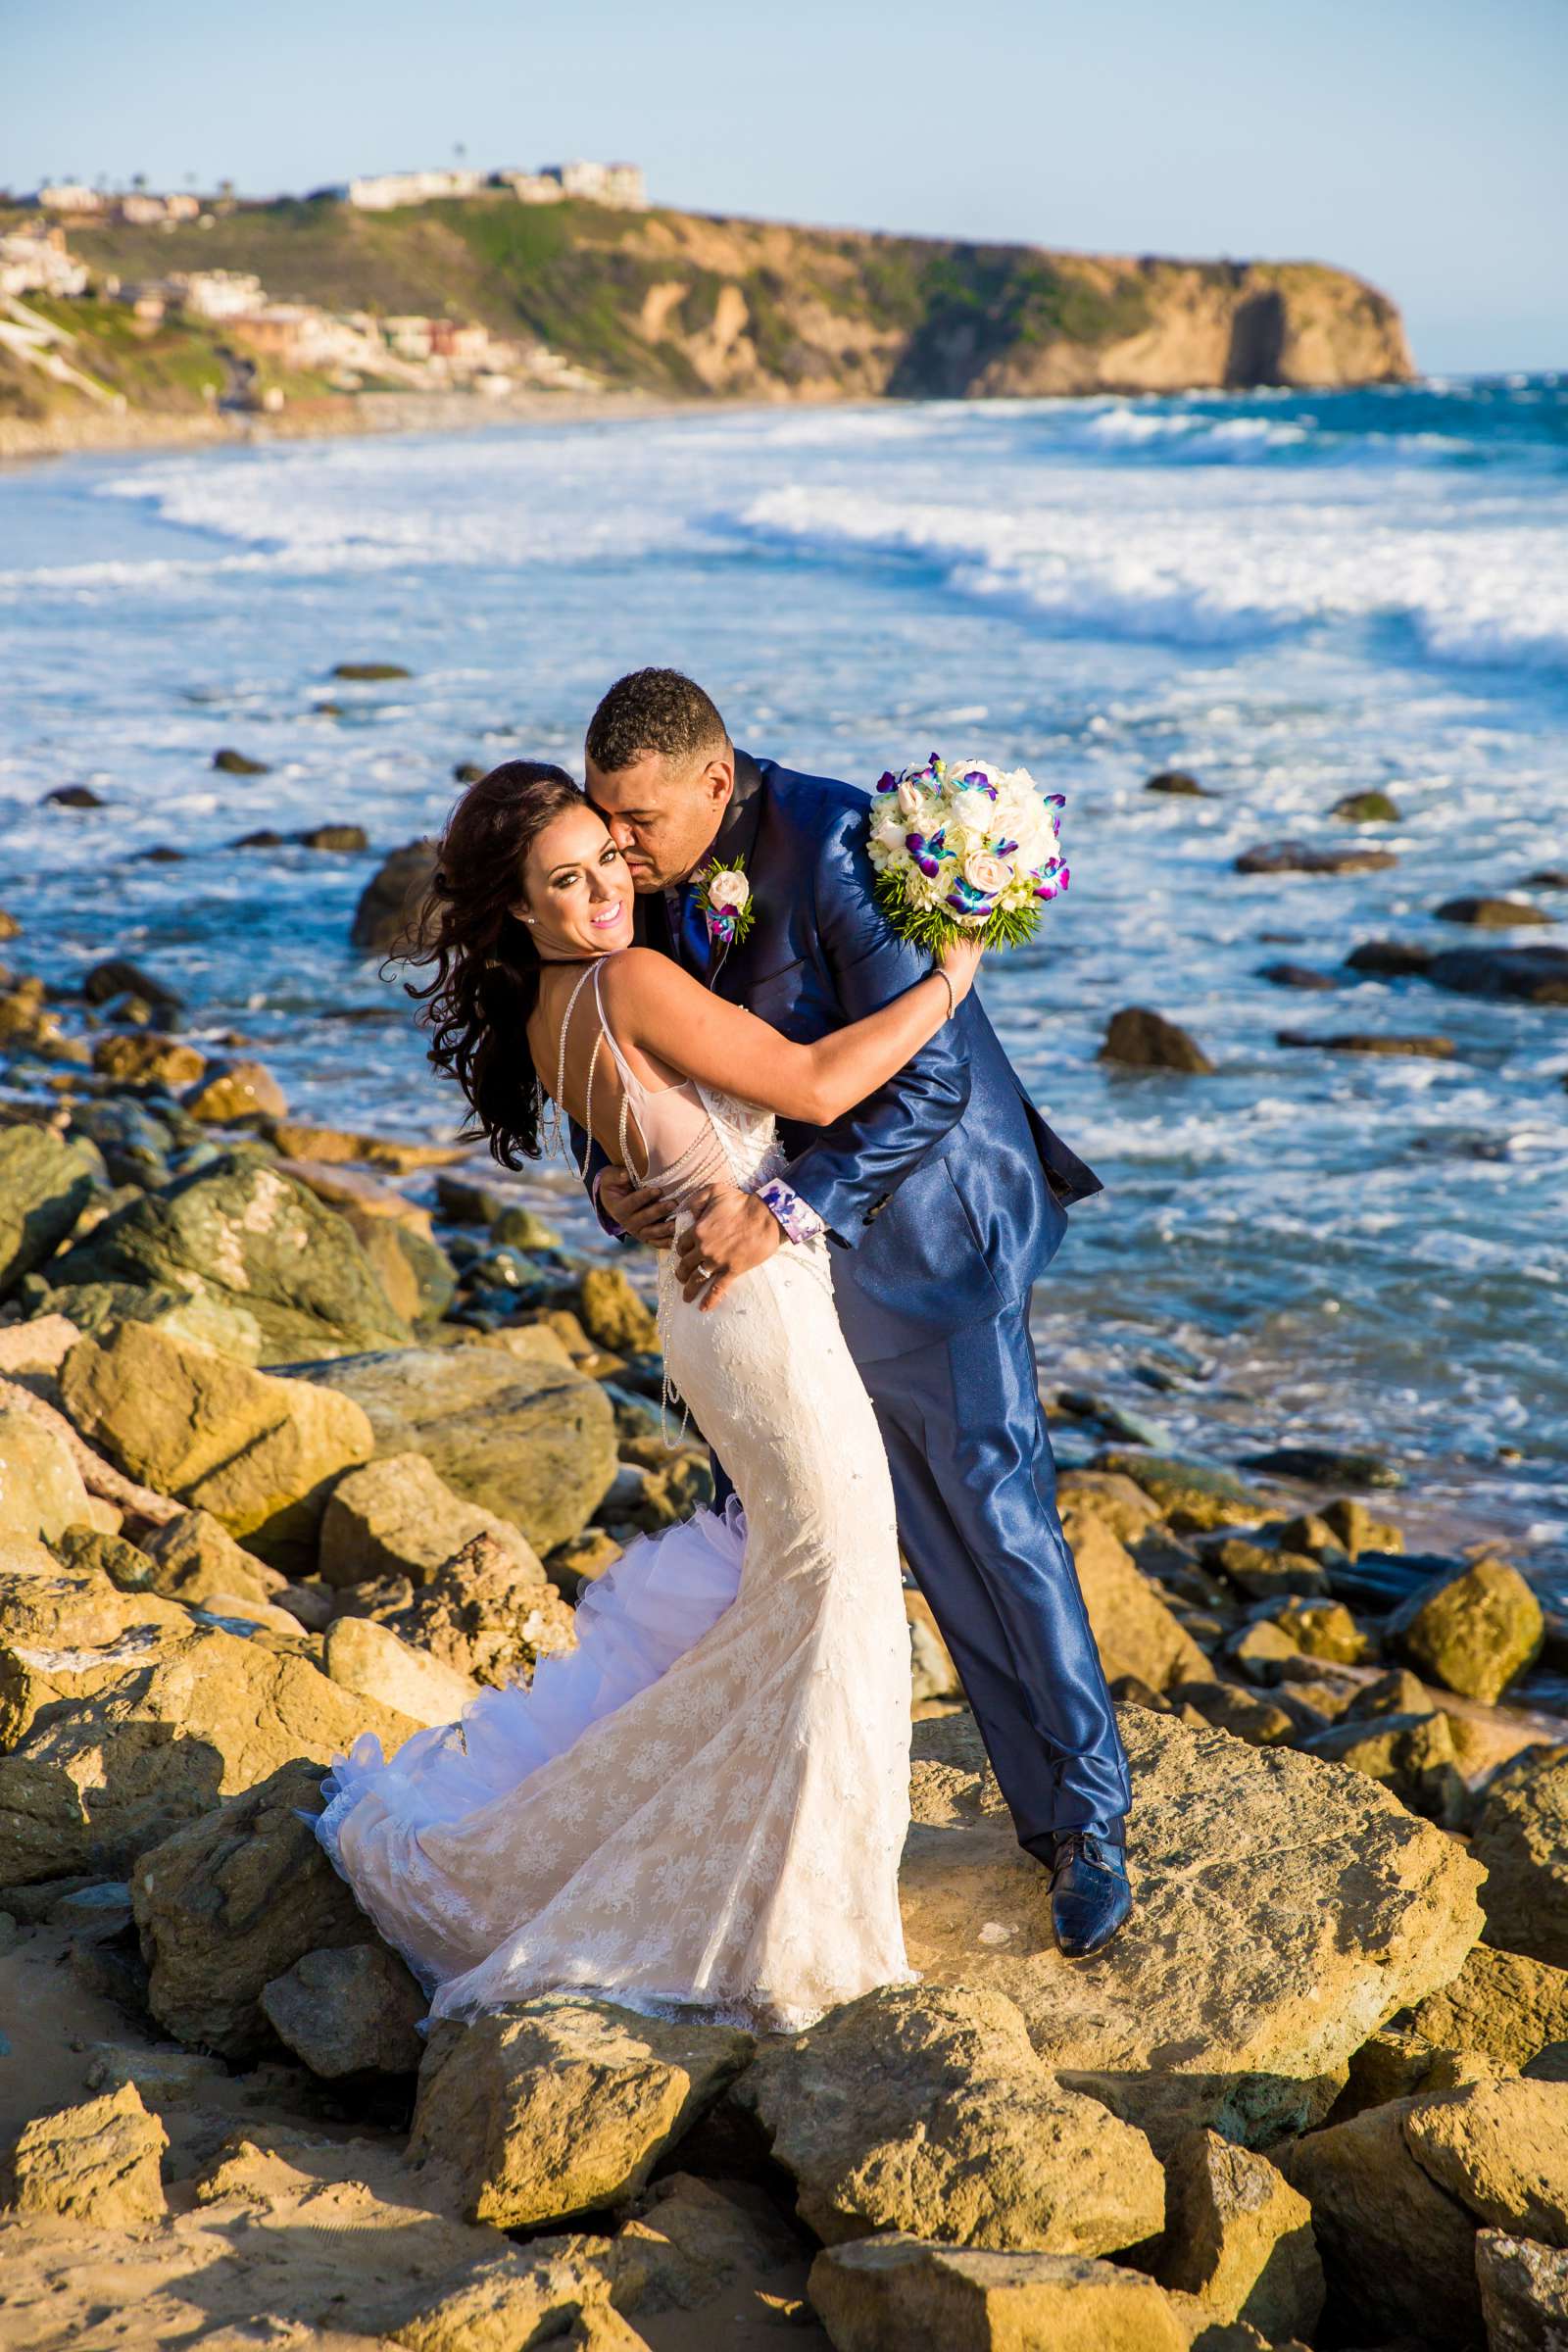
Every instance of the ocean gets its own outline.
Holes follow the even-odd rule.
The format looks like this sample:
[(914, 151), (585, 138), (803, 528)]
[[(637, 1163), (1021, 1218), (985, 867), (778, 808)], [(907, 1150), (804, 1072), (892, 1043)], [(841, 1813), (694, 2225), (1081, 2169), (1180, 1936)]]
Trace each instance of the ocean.
[[(241, 1034), (279, 1076), (299, 1116), (446, 1137), (457, 1104), (427, 1069), (407, 1000), (347, 947), (352, 910), (378, 854), (441, 823), (456, 762), (536, 753), (579, 770), (583, 722), (605, 684), (628, 666), (671, 662), (704, 681), (747, 749), (865, 783), (933, 750), (1022, 763), (1064, 794), (1072, 885), (1028, 950), (988, 966), (982, 992), (1036, 1100), (1104, 1179), (1036, 1298), (1042, 1375), (1156, 1441), (1232, 1461), (1282, 1444), (1375, 1449), (1408, 1482), (1390, 1504), (1419, 1542), (1499, 1542), (1561, 1598), (1568, 1583), (1568, 1011), (1347, 972), (1356, 942), (1489, 943), (1434, 914), (1453, 895), (1522, 890), (1558, 927), (1506, 934), (1510, 944), (1563, 941), (1568, 910), (1568, 376), (1345, 392), (702, 413), (638, 421), (68, 460), (0, 473), (0, 902), (24, 927), (7, 957), (64, 983), (110, 951), (140, 959), (185, 993), (196, 1038)], [(1096, 1058), (1111, 1011), (1149, 1004), (1191, 1028), (1218, 1066), (1210, 1077), (1127, 1072)], [(1281, 836), (1389, 848), (1396, 862), (1359, 875), (1242, 875), (1237, 855)], [(1280, 1030), (1446, 1036), (1452, 1059), (1390, 1058), (1279, 1046)], [(232, 847), (241, 833), (360, 822), (371, 857)], [(1389, 793), (1398, 819), (1356, 828), (1328, 812), (1344, 794)], [(408, 681), (345, 686), (328, 675), (345, 659), (402, 662)], [(1314, 967), (1340, 985), (1309, 995), (1258, 976), (1279, 959)], [(565, 1171), (522, 1188), (586, 1233)], [(1190, 770), (1211, 798), (1148, 794), (1151, 773)], [(1106, 1426), (1063, 1413), (1061, 1450), (1079, 1459)], [(223, 744), (270, 764), (254, 779), (213, 772)], [(99, 809), (40, 805), (67, 783), (91, 783)]]

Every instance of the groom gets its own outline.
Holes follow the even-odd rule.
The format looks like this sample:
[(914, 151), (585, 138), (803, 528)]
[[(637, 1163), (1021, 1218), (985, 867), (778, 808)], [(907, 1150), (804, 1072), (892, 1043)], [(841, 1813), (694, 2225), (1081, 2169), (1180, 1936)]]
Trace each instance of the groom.
[[(874, 1406), (891, 1464), (902, 1544), (956, 1665), (1023, 1846), (1048, 1868), (1056, 1942), (1072, 1958), (1103, 1948), (1130, 1909), (1123, 1846), (1130, 1777), (1058, 1510), (1028, 1326), (1029, 1290), (1063, 1239), (1066, 1206), (1101, 1188), (1033, 1109), (973, 992), (947, 1026), (887, 1085), (827, 1130), (782, 1124), (786, 1174), (756, 1192), (720, 1192), (678, 1245), (682, 1289), (710, 1309), (739, 1278), (772, 1254), (826, 1231), (842, 1329)], [(603, 699), (586, 732), (587, 791), (631, 867), (643, 939), (795, 1040), (810, 1041), (884, 1004), (922, 975), (928, 959), (896, 936), (873, 898), (864, 793), (736, 751), (710, 698), (680, 672), (647, 668), (620, 679)], [(589, 1170), (605, 1222), (661, 1246), (673, 1238), (665, 1210), (598, 1152)], [(744, 870), (754, 915), (747, 937), (723, 950), (712, 939), (692, 876), (715, 864)]]

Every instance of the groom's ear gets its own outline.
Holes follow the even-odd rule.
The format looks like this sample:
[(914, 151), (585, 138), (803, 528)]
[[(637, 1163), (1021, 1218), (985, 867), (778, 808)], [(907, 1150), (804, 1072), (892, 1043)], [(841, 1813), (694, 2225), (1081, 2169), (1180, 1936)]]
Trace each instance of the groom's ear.
[(713, 756), (706, 764), (703, 775), (703, 783), (711, 798), (715, 813), (721, 813), (733, 792), (735, 776), (734, 752), (726, 747), (725, 752)]

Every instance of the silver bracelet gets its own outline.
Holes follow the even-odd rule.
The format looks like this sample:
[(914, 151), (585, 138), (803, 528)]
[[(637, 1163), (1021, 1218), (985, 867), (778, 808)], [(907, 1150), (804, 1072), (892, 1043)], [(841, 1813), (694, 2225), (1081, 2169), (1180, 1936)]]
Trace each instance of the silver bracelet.
[(949, 1011), (944, 1020), (951, 1020), (956, 1012), (957, 1000), (952, 980), (946, 969), (939, 965), (933, 967), (933, 976), (940, 978), (947, 988), (949, 999)]

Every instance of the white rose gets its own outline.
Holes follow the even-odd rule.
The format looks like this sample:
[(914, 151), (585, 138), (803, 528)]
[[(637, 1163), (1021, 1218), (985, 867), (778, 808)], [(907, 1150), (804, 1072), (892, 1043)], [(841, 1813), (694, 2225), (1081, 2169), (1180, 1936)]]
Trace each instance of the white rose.
[(887, 816), (879, 821), (872, 830), (871, 839), (872, 848), (890, 856), (905, 850), (907, 827), (903, 817)]
[(984, 851), (969, 854), (963, 863), (964, 880), (975, 890), (989, 897), (997, 896), (1012, 878), (1012, 869), (1005, 859)]
[(976, 788), (962, 789), (955, 795), (951, 804), (955, 819), (972, 833), (982, 836), (995, 829), (997, 806), (986, 793)]
[(750, 885), (744, 873), (736, 869), (726, 869), (713, 874), (709, 885), (709, 902), (715, 909), (739, 911), (748, 905), (751, 895)]
[(921, 796), (917, 787), (906, 778), (898, 784), (897, 793), (899, 808), (906, 818), (912, 818), (920, 811)]

